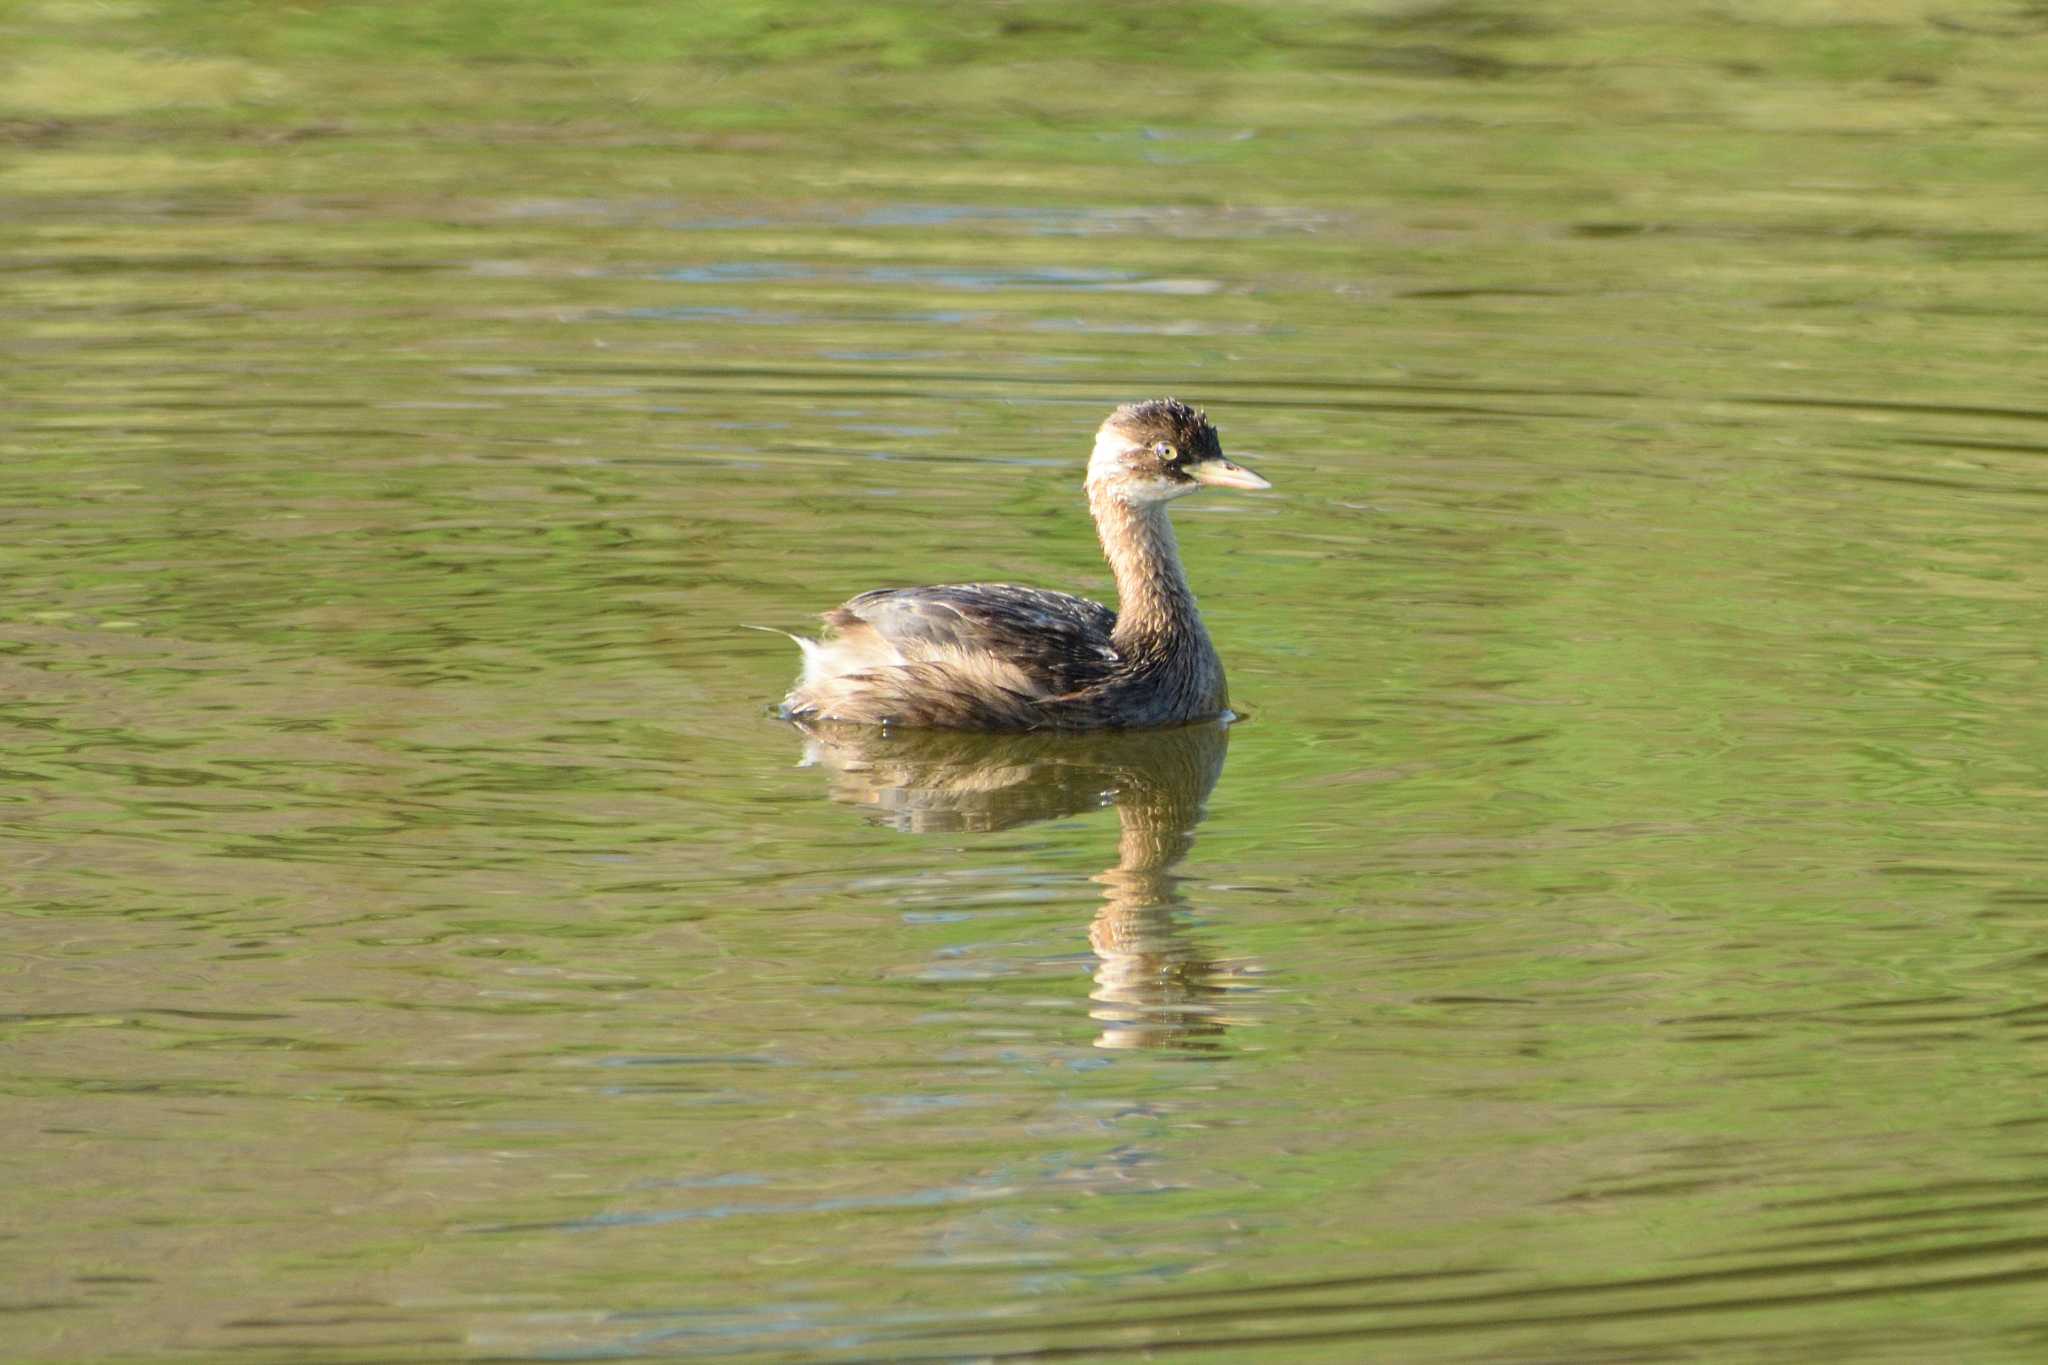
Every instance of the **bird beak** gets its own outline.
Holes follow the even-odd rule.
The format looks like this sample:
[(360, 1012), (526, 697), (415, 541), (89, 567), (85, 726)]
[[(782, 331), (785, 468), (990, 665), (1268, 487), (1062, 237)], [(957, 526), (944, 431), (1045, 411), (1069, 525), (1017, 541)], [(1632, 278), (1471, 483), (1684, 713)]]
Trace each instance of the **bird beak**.
[(1219, 457), (1194, 464), (1187, 471), (1198, 483), (1209, 486), (1249, 490), (1263, 490), (1271, 487), (1271, 483), (1250, 470)]

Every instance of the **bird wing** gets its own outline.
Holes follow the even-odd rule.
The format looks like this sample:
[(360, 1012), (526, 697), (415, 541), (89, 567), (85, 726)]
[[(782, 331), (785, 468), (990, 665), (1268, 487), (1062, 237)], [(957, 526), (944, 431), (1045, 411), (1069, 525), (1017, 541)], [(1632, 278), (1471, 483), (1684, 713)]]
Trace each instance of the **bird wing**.
[(1111, 641), (1117, 615), (1100, 604), (1065, 593), (1006, 584), (973, 584), (873, 591), (857, 596), (825, 617), (845, 638), (869, 630), (907, 662), (970, 660), (989, 655), (1022, 673), (1040, 695), (1058, 695), (1100, 680), (1119, 660)]

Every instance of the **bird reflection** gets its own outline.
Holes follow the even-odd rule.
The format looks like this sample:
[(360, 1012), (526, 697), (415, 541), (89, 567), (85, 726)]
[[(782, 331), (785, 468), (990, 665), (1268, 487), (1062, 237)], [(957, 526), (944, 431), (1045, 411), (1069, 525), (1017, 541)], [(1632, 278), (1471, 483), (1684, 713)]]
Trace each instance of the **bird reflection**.
[(1210, 723), (1175, 729), (1094, 734), (998, 734), (805, 725), (806, 761), (827, 770), (834, 799), (862, 807), (879, 823), (913, 833), (993, 831), (1114, 805), (1120, 821), (1116, 863), (1094, 877), (1104, 897), (1088, 933), (1097, 958), (1090, 1014), (1101, 1026), (1097, 1047), (1215, 1051), (1233, 1018), (1231, 997), (1248, 987), (1253, 965), (1212, 958), (1181, 922), (1185, 899), (1171, 870), (1189, 851), (1208, 796), (1221, 774), (1230, 737), (1226, 725)]

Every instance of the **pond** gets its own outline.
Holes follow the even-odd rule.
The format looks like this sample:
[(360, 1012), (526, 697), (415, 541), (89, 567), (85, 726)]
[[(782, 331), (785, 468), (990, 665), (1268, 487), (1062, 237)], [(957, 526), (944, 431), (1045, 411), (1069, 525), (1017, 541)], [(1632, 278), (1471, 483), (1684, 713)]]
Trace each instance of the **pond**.
[[(688, 90), (644, 65), (473, 66), (385, 72), (339, 37), (179, 69), (272, 99), (271, 112), (71, 109), (56, 56), (4, 152), (8, 421), (0, 433), (4, 936), (10, 1359), (688, 1359), (2025, 1360), (2046, 1351), (2048, 1044), (2048, 519), (2041, 90), (2012, 78), (2015, 39), (1913, 17), (1772, 28), (1740, 4), (1716, 21), (1374, 30), (1356, 62), (1108, 70), (1064, 55), (996, 95), (969, 70), (881, 65), (846, 77), (843, 120), (800, 102), (818, 67), (761, 68)], [(869, 587), (983, 579), (1113, 596), (1078, 486), (1094, 427), (1115, 403), (1171, 393), (1201, 404), (1271, 493), (1208, 492), (1175, 505), (1182, 552), (1230, 677), (1236, 724), (1095, 737), (805, 733), (772, 714), (798, 663), (784, 630)]]

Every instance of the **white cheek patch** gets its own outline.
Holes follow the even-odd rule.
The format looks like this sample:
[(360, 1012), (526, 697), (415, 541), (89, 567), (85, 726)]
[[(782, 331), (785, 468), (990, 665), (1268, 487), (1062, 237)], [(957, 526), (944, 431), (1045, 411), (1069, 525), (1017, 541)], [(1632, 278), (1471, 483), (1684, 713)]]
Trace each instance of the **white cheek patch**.
[(1135, 447), (1127, 438), (1106, 427), (1099, 430), (1090, 458), (1087, 477), (1090, 481), (1103, 482), (1122, 474), (1122, 456)]
[(1089, 463), (1087, 478), (1089, 483), (1108, 488), (1118, 500), (1128, 505), (1144, 505), (1168, 501), (1194, 491), (1200, 486), (1195, 481), (1134, 474), (1124, 463), (1126, 457), (1141, 450), (1142, 446), (1121, 432), (1105, 427), (1098, 432)]
[(1171, 479), (1124, 474), (1113, 486), (1114, 496), (1128, 505), (1145, 505), (1168, 501), (1194, 491), (1200, 485)]

